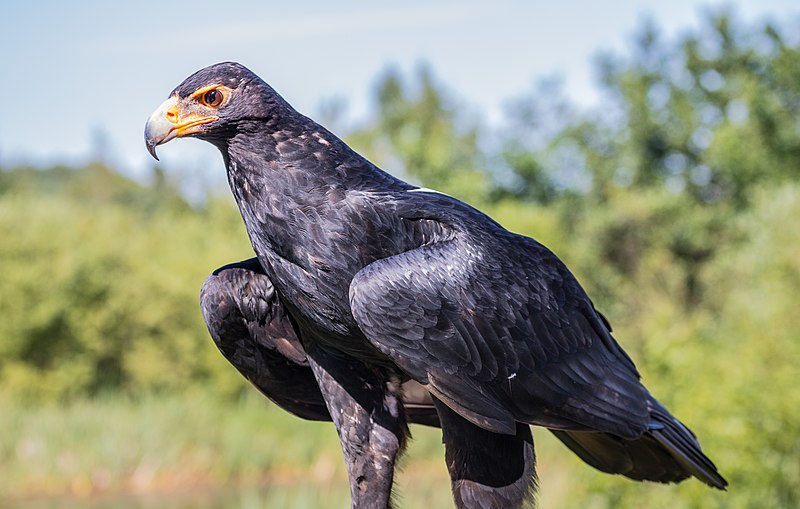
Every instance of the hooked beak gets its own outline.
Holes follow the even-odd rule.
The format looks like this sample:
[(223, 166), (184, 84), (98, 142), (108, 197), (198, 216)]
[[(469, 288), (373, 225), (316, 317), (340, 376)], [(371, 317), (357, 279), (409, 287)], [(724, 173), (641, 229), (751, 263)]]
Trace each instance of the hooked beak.
[(144, 135), (146, 147), (151, 155), (157, 160), (156, 147), (173, 139), (195, 133), (199, 131), (198, 126), (212, 122), (220, 117), (212, 115), (204, 115), (194, 112), (184, 112), (177, 96), (173, 96), (162, 103), (150, 116), (145, 126)]

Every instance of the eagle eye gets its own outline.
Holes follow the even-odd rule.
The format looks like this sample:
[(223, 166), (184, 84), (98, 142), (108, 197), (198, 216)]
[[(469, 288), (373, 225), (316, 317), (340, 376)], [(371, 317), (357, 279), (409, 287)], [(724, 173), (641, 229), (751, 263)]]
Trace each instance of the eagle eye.
[(207, 106), (217, 108), (222, 102), (224, 97), (222, 92), (216, 89), (212, 89), (204, 93), (202, 97), (202, 102)]

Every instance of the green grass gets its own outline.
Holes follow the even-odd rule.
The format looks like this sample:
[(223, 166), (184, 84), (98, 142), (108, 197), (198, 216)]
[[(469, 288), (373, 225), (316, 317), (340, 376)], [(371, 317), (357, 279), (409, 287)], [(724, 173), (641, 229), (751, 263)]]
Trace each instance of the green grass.
[[(84, 505), (90, 496), (102, 501), (109, 496), (163, 494), (182, 499), (194, 492), (221, 492), (229, 500), (233, 489), (241, 507), (266, 507), (255, 500), (271, 501), (271, 507), (347, 507), (349, 495), (340, 449), (334, 428), (330, 423), (315, 423), (297, 419), (254, 394), (237, 401), (223, 400), (195, 391), (184, 394), (169, 394), (135, 399), (116, 397), (74, 401), (68, 404), (40, 404), (0, 403), (0, 500), (41, 504), (30, 507), (48, 507), (48, 500), (58, 500), (61, 508), (65, 497), (79, 497)], [(449, 500), (449, 491), (439, 431), (414, 426), (414, 438), (398, 478), (398, 494), (405, 507), (415, 507), (424, 500)], [(165, 507), (161, 496), (156, 506)]]
[[(297, 419), (269, 403), (253, 391), (237, 402), (211, 396), (212, 391), (199, 388), (188, 392), (138, 398), (110, 397), (59, 404), (24, 404), (0, 401), (0, 507), (31, 509), (98, 508), (102, 507), (178, 509), (347, 508), (349, 504), (348, 484), (335, 431), (330, 423), (315, 423)], [(570, 508), (658, 507), (663, 508), (748, 507), (746, 492), (719, 493), (691, 480), (676, 487), (635, 482), (599, 473), (581, 462), (546, 431), (536, 430), (535, 436), (540, 484), (539, 509)], [(396, 490), (398, 506), (403, 509), (453, 507), (439, 430), (413, 426), (413, 438), (399, 468)]]
[[(338, 441), (332, 424), (303, 421), (274, 406), (252, 391), (239, 401), (220, 399), (200, 390), (179, 394), (166, 394), (135, 399), (120, 397), (79, 400), (66, 404), (27, 404), (0, 402), (0, 505), (36, 509), (99, 507), (200, 509), (323, 508), (349, 507), (349, 490)], [(412, 425), (413, 438), (399, 466), (395, 494), (400, 508), (433, 507), (453, 507), (439, 430)], [(540, 507), (559, 507), (560, 493), (568, 493), (568, 485), (550, 477), (569, 479), (562, 472), (563, 461), (573, 461), (562, 448), (552, 459), (553, 440), (543, 435), (538, 453), (548, 488)]]

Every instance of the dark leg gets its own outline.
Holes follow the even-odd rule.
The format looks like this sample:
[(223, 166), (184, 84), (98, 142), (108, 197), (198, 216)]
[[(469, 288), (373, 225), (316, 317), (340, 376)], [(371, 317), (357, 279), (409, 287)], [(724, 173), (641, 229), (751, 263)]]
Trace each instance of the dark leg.
[(401, 398), (399, 382), (383, 373), (351, 359), (335, 358), (323, 352), (316, 352), (309, 355), (309, 361), (326, 401), (341, 442), (350, 481), (352, 509), (385, 509), (391, 507), (391, 495), (395, 462), (404, 448), (408, 431)]
[(446, 452), (446, 461), (451, 478), (453, 495), (458, 509), (513, 509), (534, 505), (534, 492), (536, 487), (535, 456), (530, 428), (527, 424), (517, 423), (515, 436), (492, 433), (470, 423), (440, 401), (434, 398), (434, 402), (439, 415)]

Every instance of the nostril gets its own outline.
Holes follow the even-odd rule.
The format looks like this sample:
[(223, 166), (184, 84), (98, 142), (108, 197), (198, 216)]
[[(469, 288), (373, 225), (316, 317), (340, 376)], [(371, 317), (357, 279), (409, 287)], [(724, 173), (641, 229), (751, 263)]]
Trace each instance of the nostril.
[(166, 111), (165, 116), (170, 122), (176, 123), (178, 120), (178, 113), (177, 109), (173, 107), (174, 108), (170, 108)]

